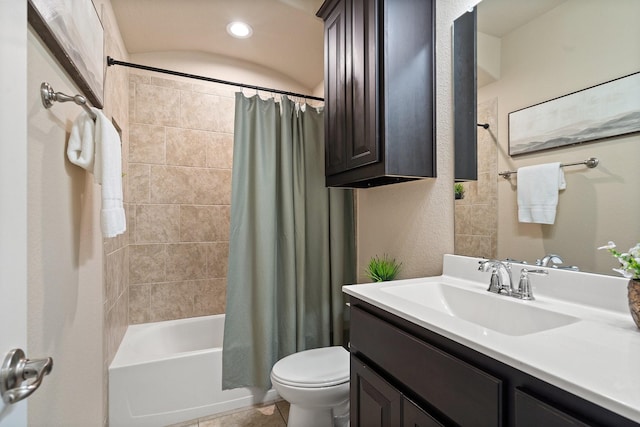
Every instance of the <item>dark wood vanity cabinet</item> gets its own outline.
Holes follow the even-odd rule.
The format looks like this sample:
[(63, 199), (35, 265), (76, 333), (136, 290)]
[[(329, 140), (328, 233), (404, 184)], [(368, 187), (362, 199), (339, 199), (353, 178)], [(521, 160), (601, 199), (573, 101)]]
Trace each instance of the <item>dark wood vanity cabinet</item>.
[(352, 356), (351, 361), (351, 386), (352, 424), (370, 427), (385, 427), (400, 426), (423, 427), (438, 427), (443, 425), (406, 397), (402, 393), (356, 357)]
[(351, 298), (351, 323), (350, 338), (351, 360), (351, 427), (409, 426), (414, 427), (455, 426), (490, 427), (511, 426), (518, 427), (639, 426), (632, 421), (464, 346), (355, 298)]
[(325, 173), (327, 186), (363, 188), (435, 176), (434, 87), (434, 0), (326, 0), (316, 14), (324, 20), (325, 66)]

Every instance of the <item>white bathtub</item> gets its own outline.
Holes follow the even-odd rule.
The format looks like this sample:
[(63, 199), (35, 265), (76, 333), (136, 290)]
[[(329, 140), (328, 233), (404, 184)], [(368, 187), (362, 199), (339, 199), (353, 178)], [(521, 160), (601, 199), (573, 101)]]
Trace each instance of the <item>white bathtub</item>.
[(274, 390), (264, 392), (256, 389), (246, 388), (223, 391), (221, 386), (222, 372), (222, 351), (224, 319), (224, 314), (218, 315), (129, 326), (115, 357), (109, 368), (109, 418), (111, 427), (164, 426), (256, 404), (271, 402), (279, 398)]

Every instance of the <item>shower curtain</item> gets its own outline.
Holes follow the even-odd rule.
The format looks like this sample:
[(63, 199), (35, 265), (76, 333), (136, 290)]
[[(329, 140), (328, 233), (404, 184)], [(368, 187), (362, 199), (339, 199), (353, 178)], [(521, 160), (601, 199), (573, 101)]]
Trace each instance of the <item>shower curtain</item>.
[(324, 141), (323, 112), (309, 107), (304, 110), (284, 96), (279, 104), (274, 99), (263, 100), (256, 96), (249, 98), (238, 92), (236, 96), (232, 182), (231, 223), (225, 327), (223, 349), (223, 389), (249, 386), (270, 389), (270, 370), (277, 360), (292, 353), (311, 348), (342, 344), (343, 315), (345, 306), (341, 290), (341, 285), (355, 282), (355, 251), (353, 195), (351, 190), (324, 188)]

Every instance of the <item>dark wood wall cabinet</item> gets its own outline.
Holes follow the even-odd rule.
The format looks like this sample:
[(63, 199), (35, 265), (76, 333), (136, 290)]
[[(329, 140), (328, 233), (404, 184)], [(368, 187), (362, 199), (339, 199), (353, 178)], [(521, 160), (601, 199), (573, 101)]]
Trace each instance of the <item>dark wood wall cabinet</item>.
[(435, 44), (434, 6), (435, 0), (326, 0), (316, 14), (324, 20), (325, 66), (325, 170), (326, 186), (364, 188), (436, 176), (434, 116), (434, 62)]
[(511, 426), (516, 427), (639, 426), (632, 421), (458, 343), (355, 298), (351, 298), (351, 353), (350, 426), (356, 427), (410, 426), (414, 427), (453, 426), (492, 427)]
[(454, 106), (454, 180), (459, 181), (472, 181), (477, 180), (477, 133), (478, 129), (477, 114), (477, 7), (473, 7), (472, 11), (467, 12), (455, 20), (453, 26), (453, 48)]

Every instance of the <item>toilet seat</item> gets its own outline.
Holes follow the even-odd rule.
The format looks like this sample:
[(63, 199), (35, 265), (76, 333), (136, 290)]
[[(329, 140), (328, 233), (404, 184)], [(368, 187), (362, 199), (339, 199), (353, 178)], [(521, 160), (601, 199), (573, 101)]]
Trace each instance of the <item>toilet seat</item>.
[(278, 361), (273, 367), (271, 374), (273, 380), (285, 385), (302, 388), (316, 388), (333, 386), (349, 382), (349, 354), (343, 347), (335, 346), (308, 350), (292, 354)]

